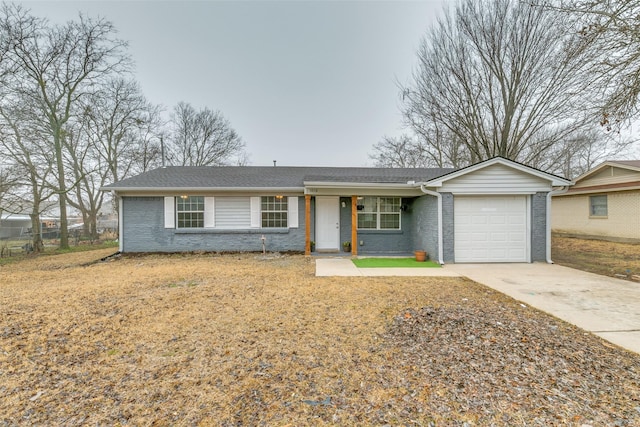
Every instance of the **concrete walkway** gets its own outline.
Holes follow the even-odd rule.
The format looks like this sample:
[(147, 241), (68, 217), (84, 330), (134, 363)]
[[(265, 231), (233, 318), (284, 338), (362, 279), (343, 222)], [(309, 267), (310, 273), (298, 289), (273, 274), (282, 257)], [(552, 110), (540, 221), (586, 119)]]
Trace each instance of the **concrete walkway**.
[(543, 263), (523, 264), (455, 264), (447, 265), (443, 268), (377, 268), (359, 269), (348, 259), (316, 259), (316, 276), (442, 276), (455, 277), (464, 276), (490, 287), (524, 303), (553, 315), (629, 350), (640, 353), (640, 284), (585, 272), (561, 266)]

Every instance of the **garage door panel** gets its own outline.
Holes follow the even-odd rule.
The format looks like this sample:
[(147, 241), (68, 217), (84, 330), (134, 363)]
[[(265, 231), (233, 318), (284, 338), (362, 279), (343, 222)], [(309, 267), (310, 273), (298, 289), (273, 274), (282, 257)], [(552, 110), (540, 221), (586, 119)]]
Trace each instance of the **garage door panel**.
[(487, 242), (488, 238), (488, 236), (486, 232), (475, 232), (471, 233), (471, 241), (474, 242), (478, 242), (482, 243)]
[(508, 239), (506, 239), (506, 243), (510, 245), (510, 246), (514, 246), (521, 247), (525, 242), (526, 244), (526, 236), (519, 232), (517, 233), (508, 233)]
[(471, 216), (471, 223), (474, 225), (485, 225), (487, 222), (487, 218), (485, 217), (475, 216)]
[(489, 223), (495, 225), (503, 225), (507, 223), (507, 219), (503, 216), (493, 216), (489, 217)]
[(503, 232), (494, 232), (490, 234), (490, 240), (494, 242), (498, 242), (505, 243), (509, 240), (507, 238), (508, 234)]
[(526, 218), (523, 218), (520, 214), (520, 216), (513, 215), (509, 215), (508, 220), (509, 221), (507, 221), (509, 225), (515, 225), (519, 226), (527, 224), (526, 223)]
[(527, 247), (528, 243), (527, 232), (527, 196), (455, 196), (454, 201), (454, 216), (455, 230), (454, 241), (456, 262), (527, 262)]

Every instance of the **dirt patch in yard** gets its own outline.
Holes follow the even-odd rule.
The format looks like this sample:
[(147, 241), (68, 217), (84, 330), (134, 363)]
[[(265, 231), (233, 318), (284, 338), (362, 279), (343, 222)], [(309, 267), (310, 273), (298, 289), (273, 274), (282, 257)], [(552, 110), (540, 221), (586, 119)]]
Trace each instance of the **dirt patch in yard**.
[(640, 244), (623, 243), (558, 236), (554, 235), (552, 239), (552, 260), (558, 264), (594, 273), (636, 281), (640, 281)]
[(216, 425), (229, 426), (270, 425), (601, 425), (640, 425), (640, 357), (478, 284), (462, 278), (314, 277), (314, 259), (300, 256), (223, 255), (153, 255), (113, 258), (108, 261), (90, 264), (113, 250), (38, 258), (0, 267), (0, 424)]

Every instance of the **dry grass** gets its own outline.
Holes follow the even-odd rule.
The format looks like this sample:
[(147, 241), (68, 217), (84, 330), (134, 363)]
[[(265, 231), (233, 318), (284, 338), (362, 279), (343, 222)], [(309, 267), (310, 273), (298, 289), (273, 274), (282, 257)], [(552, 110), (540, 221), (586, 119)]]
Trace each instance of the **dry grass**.
[(552, 241), (552, 258), (556, 263), (570, 267), (599, 274), (630, 279), (633, 275), (640, 276), (640, 244), (610, 242), (601, 240), (592, 240), (558, 236), (554, 235)]
[[(295, 256), (265, 258), (257, 255), (147, 255), (85, 265), (114, 251), (108, 250), (37, 258), (0, 267), (0, 424), (81, 425), (352, 425), (505, 425), (580, 425), (594, 420), (599, 424), (640, 423), (640, 358), (535, 310), (525, 310), (515, 301), (467, 280), (455, 278), (315, 278), (313, 259)], [(567, 363), (573, 379), (594, 377), (553, 349), (567, 341), (577, 348), (593, 349), (588, 357), (597, 361), (598, 377), (596, 399), (563, 400), (559, 407), (555, 389), (545, 384), (521, 384), (553, 399), (541, 403), (515, 400), (496, 366), (513, 364), (511, 340), (522, 346), (519, 317), (554, 325), (530, 336), (533, 345)], [(478, 366), (467, 369), (458, 358), (442, 357), (469, 351), (452, 337), (469, 325), (451, 320), (437, 326), (454, 331), (425, 341), (424, 323), (409, 331), (401, 319), (419, 319), (416, 309), (427, 306), (483, 319), (483, 313), (508, 317), (510, 323), (498, 341), (508, 344), (485, 347), (482, 362), (490, 366), (482, 377), (495, 375), (495, 385), (483, 387), (485, 395), (476, 396), (476, 407), (465, 404), (477, 388), (461, 389), (460, 382), (477, 383)], [(429, 360), (412, 358), (442, 349), (441, 356)], [(424, 338), (406, 340), (417, 332)], [(508, 376), (519, 368), (509, 366)]]

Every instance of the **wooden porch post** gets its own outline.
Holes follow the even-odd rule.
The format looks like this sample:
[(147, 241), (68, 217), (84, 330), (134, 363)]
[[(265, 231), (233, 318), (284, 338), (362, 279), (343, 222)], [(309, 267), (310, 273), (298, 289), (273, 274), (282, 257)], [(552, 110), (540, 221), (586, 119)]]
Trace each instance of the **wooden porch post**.
[(310, 230), (311, 222), (311, 195), (306, 194), (305, 197), (305, 256), (310, 256), (311, 252)]
[(351, 200), (351, 240), (352, 256), (357, 256), (358, 254), (357, 219), (357, 196), (352, 195)]

